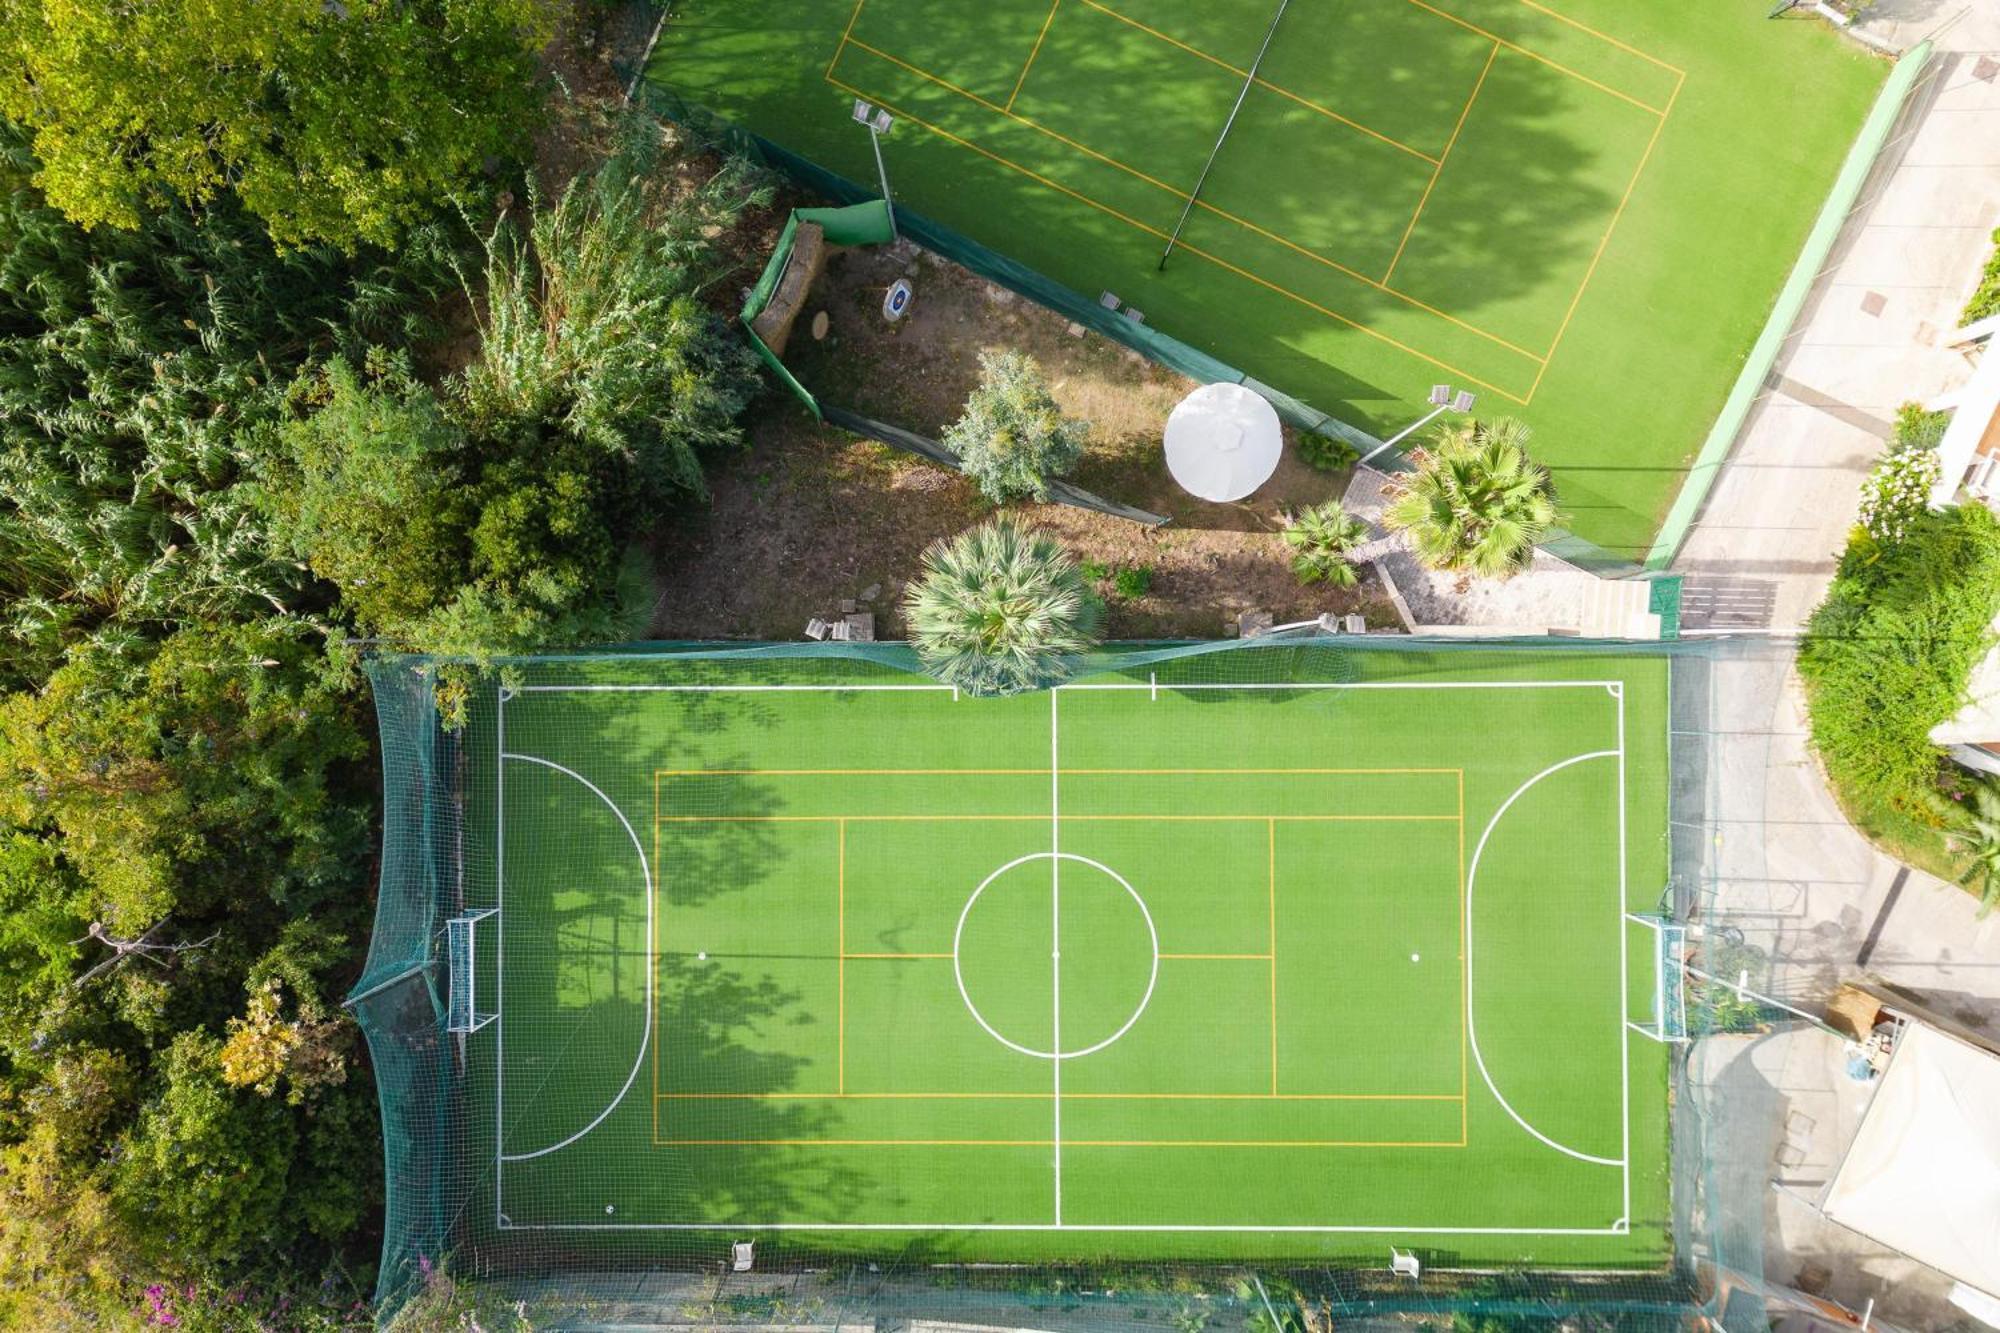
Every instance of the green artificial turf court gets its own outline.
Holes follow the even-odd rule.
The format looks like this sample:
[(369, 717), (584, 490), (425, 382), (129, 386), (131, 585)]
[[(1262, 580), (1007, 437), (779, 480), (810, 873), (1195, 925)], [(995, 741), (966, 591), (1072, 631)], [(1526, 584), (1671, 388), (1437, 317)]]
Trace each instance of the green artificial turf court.
[[(898, 202), (1085, 295), (1112, 292), (1153, 326), (1325, 411), (1386, 436), (1417, 417), (1431, 384), (1449, 382), (1479, 394), (1478, 414), (1526, 419), (1577, 533), (1623, 556), (1643, 556), (1813, 220), (1887, 67), (1811, 24), (1766, 21), (1760, 2), (1641, 7), (1612, 0), (1347, 0), (1288, 5), (1250, 82), (1274, 7), (1263, 0), (766, 0), (686, 0), (666, 19), (647, 72), (653, 84), (871, 189), (876, 175), (866, 132), (848, 118), (857, 97), (898, 116), (883, 146)], [(1184, 210), (1188, 221), (1163, 272), (1158, 261)], [(1231, 127), (1206, 180), (1195, 186), (1225, 123)]]
[(466, 730), (465, 855), (499, 911), (477, 925), (478, 994), (495, 1018), (467, 1038), (470, 1170), (491, 1181), (489, 1225), (590, 1253), (709, 1253), (725, 1235), (857, 1252), (1005, 1260), (1369, 1256), (1400, 1243), (1481, 1263), (1644, 1266), (1668, 1254), (1666, 1046), (1645, 1033), (1657, 1013), (1653, 912), (1667, 879), (1667, 661), (1659, 656), (1436, 649), (1320, 652), (1302, 673), (1290, 649), (1235, 651), (1225, 678), (1199, 660), (1089, 676), (1055, 691), (984, 701), (874, 663), (634, 659), (516, 671)]

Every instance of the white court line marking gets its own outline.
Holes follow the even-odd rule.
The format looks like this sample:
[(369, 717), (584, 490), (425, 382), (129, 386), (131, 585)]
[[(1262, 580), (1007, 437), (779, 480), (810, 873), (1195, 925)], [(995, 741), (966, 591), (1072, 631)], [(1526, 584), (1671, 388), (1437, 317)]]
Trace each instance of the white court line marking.
[[(530, 1152), (501, 1155), (501, 1161), (523, 1161), (542, 1156), (573, 1144), (600, 1125), (622, 1101), (635, 1082), (650, 1044), (652, 1030), (654, 999), (653, 967), (649, 956), (646, 977), (644, 1020), (640, 1045), (627, 1079), (617, 1094), (590, 1123), (561, 1141)], [(650, 954), (654, 923), (654, 895), (650, 869), (641, 841), (622, 811), (602, 790), (575, 771), (549, 760), (530, 755), (503, 752), (499, 758), (537, 764), (559, 772), (582, 784), (610, 809), (628, 834), (638, 855), (643, 877), (647, 914), (646, 937)]]
[(1114, 1225), (1031, 1223), (754, 1223), (726, 1222), (664, 1223), (586, 1223), (501, 1224), (503, 1230), (598, 1230), (777, 1231), (860, 1232), (946, 1231), (967, 1232), (1024, 1232), (1294, 1234), (1379, 1233), (1558, 1236), (1603, 1236), (1628, 1234), (1623, 1227), (1583, 1228), (1473, 1227), (1377, 1225), (1280, 1225), (1132, 1224)]
[[(1257, 690), (1516, 689), (1609, 688), (1621, 682), (1601, 680), (1556, 680), (1548, 681), (1459, 681), (1228, 683), (1168, 684), (1128, 682), (1074, 683), (1053, 687), (1050, 692), (1142, 690), (1156, 694), (1161, 688), (1171, 692), (1202, 690)], [(532, 693), (682, 692), (705, 693), (757, 692), (826, 693), (885, 692), (957, 692), (951, 685), (899, 684), (573, 684), (521, 685), (516, 690)]]
[[(1089, 1225), (1061, 1223), (772, 1223), (718, 1222), (513, 1224), (500, 1215), (497, 1225), (506, 1230), (638, 1230), (860, 1232), (1014, 1232), (1068, 1231), (1106, 1233), (1311, 1234), (1393, 1233), (1438, 1235), (1604, 1236), (1630, 1234), (1624, 1222), (1601, 1228), (1475, 1227), (1382, 1224), (1352, 1225), (1241, 1225), (1163, 1224)], [(516, 689), (535, 693), (670, 692), (788, 692), (813, 693), (928, 691), (956, 690), (946, 686), (915, 684), (829, 685), (638, 685), (526, 685)], [(1167, 685), (1168, 690), (1227, 689), (1409, 689), (1608, 688), (1623, 682), (1602, 680), (1558, 680), (1550, 681), (1481, 681), (1254, 683)], [(1144, 683), (1083, 683), (1058, 686), (1052, 692), (1072, 690), (1146, 690), (1157, 698), (1157, 679)]]
[(1628, 1223), (1631, 1215), (1631, 1116), (1630, 1040), (1623, 1028), (1629, 993), (1629, 940), (1622, 916), (1629, 910), (1629, 893), (1627, 869), (1627, 833), (1625, 705), (1622, 685), (1612, 690), (1617, 701), (1618, 809), (1619, 917), (1620, 982), (1616, 1013), (1620, 1026), (1618, 1034), (1621, 1058), (1621, 1094), (1623, 1182), (1621, 1224)]
[(504, 981), (505, 960), (504, 861), (505, 840), (504, 821), (504, 778), (505, 768), (504, 711), (509, 691), (503, 687), (496, 692), (496, 905), (500, 910), (496, 931), (496, 992), (495, 1141), (495, 1191), (496, 1225), (505, 1225), (503, 1180), (504, 1080), (504, 1036), (505, 1030)]
[[(1058, 695), (1050, 690), (1051, 791), (1052, 977), (1052, 1051), (1058, 1056), (1053, 1061), (1053, 1117), (1054, 1224), (1062, 1225), (1062, 1147), (1061, 1124), (1062, 1097), (1061, 972), (1060, 897), (1061, 852), (1059, 818), (1059, 770)], [(1157, 941), (1155, 937), (1154, 975), (1157, 979)], [(956, 968), (956, 940), (954, 947)]]
[[(1467, 988), (1467, 1027), (1470, 1049), (1484, 1081), (1496, 1100), (1512, 1119), (1532, 1136), (1547, 1146), (1579, 1160), (1600, 1165), (1623, 1167), (1625, 1161), (1591, 1155), (1559, 1143), (1538, 1131), (1513, 1108), (1498, 1088), (1485, 1065), (1476, 1033), (1472, 995), (1473, 928), (1471, 915), (1477, 871), (1481, 857), (1491, 835), (1512, 804), (1543, 779), (1572, 765), (1590, 760), (1615, 757), (1620, 751), (1604, 750), (1576, 755), (1551, 765), (1528, 779), (1503, 802), (1486, 826), (1475, 848), (1468, 868), (1465, 900), (1467, 951), (1466, 966)], [(1623, 990), (1619, 996), (1621, 1024), (1623, 1020)], [(1621, 1027), (1620, 1037), (1621, 1047), (1625, 1041)]]

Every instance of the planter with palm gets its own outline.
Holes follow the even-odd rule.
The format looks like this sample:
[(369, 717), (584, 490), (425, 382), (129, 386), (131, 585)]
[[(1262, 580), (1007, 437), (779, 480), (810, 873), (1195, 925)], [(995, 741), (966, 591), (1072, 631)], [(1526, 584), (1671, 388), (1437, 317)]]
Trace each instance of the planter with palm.
[(932, 545), (924, 554), (922, 575), (909, 588), (904, 604), (912, 643), (923, 664), (936, 678), (974, 695), (1004, 695), (1047, 686), (1067, 676), (1072, 658), (1096, 646), (1103, 608), (1073, 560), (1051, 537), (1004, 515)]
[(1527, 427), (1514, 419), (1503, 419), (1488, 423), (1466, 422), (1440, 430), (1429, 446), (1414, 453), (1415, 471), (1392, 480), (1383, 522), (1404, 533), (1416, 558), (1431, 568), (1497, 578), (1507, 577), (1528, 567), (1536, 543), (1555, 525), (1558, 517), (1549, 473), (1526, 454)]

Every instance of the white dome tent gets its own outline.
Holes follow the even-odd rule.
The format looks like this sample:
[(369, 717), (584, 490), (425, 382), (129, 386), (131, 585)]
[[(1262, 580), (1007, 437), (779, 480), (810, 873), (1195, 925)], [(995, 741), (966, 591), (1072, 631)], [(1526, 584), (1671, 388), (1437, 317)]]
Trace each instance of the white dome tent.
[(1281, 456), (1283, 444), (1279, 417), (1269, 402), (1255, 392), (1235, 383), (1212, 383), (1196, 389), (1175, 406), (1165, 426), (1164, 445), (1167, 467), (1177, 483), (1196, 497), (1215, 502), (1237, 501), (1253, 493), (1271, 477)]

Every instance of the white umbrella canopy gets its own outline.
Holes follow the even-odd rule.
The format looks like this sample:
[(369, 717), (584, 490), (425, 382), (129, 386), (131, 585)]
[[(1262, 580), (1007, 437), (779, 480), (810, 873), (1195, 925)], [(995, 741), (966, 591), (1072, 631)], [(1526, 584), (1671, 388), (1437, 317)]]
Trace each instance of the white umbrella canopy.
[(1179, 485), (1202, 499), (1219, 502), (1239, 500), (1256, 491), (1274, 472), (1282, 452), (1282, 435), (1278, 416), (1268, 400), (1239, 384), (1215, 383), (1200, 387), (1183, 399), (1170, 414), (1164, 432), (1165, 457), (1169, 471)]

